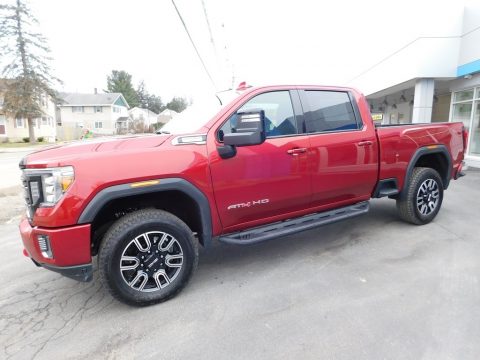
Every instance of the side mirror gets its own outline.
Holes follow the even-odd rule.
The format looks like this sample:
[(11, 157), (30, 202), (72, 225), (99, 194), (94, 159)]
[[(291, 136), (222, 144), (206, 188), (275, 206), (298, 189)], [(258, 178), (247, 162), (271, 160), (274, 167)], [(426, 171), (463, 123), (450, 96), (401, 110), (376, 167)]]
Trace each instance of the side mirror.
[(266, 137), (265, 124), (265, 115), (264, 110), (258, 109), (253, 109), (237, 112), (237, 122), (234, 133), (225, 134), (223, 139), (224, 145), (235, 146), (241, 147), (242, 146), (258, 145), (263, 143)]

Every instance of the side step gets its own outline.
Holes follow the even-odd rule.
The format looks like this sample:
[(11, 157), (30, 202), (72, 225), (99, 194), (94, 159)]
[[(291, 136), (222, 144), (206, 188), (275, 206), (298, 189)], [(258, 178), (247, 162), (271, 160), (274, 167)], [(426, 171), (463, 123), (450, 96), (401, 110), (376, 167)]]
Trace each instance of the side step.
[(243, 231), (220, 236), (218, 240), (224, 243), (240, 245), (248, 245), (299, 232), (360, 215), (368, 212), (369, 208), (369, 202), (365, 201), (349, 206), (323, 212), (308, 215), (266, 225)]

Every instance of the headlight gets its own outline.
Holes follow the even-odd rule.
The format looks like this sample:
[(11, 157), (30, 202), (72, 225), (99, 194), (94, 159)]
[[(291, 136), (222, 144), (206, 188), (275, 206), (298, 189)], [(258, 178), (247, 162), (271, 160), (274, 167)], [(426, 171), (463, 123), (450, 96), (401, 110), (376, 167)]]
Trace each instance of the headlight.
[(44, 200), (42, 204), (44, 206), (52, 206), (58, 202), (61, 197), (68, 189), (74, 181), (74, 172), (73, 167), (69, 166), (68, 167), (56, 168), (51, 169), (51, 173), (43, 176), (43, 186)]
[[(28, 169), (24, 170), (30, 190), (31, 197), (31, 201), (33, 205), (40, 202), (39, 206), (44, 206), (46, 207), (55, 205), (72, 184), (74, 180), (74, 170), (72, 166), (68, 166), (64, 167), (43, 169)], [(42, 188), (40, 192), (39, 185)]]

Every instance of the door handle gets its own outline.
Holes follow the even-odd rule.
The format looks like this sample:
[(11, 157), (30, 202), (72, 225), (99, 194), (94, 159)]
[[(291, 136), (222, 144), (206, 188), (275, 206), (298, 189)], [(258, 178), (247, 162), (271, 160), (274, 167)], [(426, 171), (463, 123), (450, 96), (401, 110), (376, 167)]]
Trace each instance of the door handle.
[(356, 144), (359, 146), (369, 146), (373, 145), (373, 142), (371, 141), (361, 141)]
[(292, 149), (287, 150), (287, 153), (291, 155), (297, 155), (308, 152), (306, 148), (294, 148)]

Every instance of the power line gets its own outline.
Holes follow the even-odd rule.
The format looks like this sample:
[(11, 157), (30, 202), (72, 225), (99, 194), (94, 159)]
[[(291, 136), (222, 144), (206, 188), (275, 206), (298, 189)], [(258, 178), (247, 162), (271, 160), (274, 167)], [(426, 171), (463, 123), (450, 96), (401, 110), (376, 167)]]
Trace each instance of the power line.
[(171, 0), (174, 7), (186, 32), (195, 51), (206, 73), (215, 89), (216, 89), (216, 85), (203, 60), (192, 38), (184, 20), (176, 5), (174, 0)]

